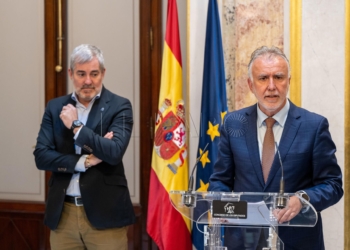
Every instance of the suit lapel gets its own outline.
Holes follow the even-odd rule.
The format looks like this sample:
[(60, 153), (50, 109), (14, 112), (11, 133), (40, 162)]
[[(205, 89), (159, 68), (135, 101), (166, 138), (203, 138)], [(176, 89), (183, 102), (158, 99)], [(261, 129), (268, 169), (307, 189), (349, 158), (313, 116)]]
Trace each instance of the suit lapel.
[(258, 141), (257, 126), (257, 107), (258, 106), (254, 105), (249, 109), (248, 109), (246, 113), (246, 117), (248, 122), (248, 126), (246, 136), (246, 141), (248, 150), (252, 164), (260, 183), (263, 188), (265, 185), (262, 172), (262, 168), (260, 158)]
[[(103, 119), (104, 114), (106, 114), (110, 106), (108, 104), (110, 99), (108, 90), (107, 90), (103, 87), (100, 98), (95, 100), (90, 112), (88, 118), (86, 125), (88, 127), (93, 130), (99, 125), (102, 127)], [(102, 137), (103, 136), (104, 136), (105, 131), (97, 130), (99, 135), (100, 133)]]
[(63, 100), (61, 110), (63, 107), (64, 106), (65, 106), (69, 104), (72, 104), (74, 107), (76, 104), (76, 100), (75, 102), (72, 98), (72, 94), (68, 94), (70, 95), (67, 95), (65, 99)]
[[(281, 157), (282, 165), (283, 163), (285, 158), (296, 136), (300, 126), (300, 115), (298, 111), (298, 109), (294, 104), (290, 102), (290, 108), (283, 132), (281, 138), (279, 145), (278, 144)], [(279, 157), (276, 155), (274, 159), (266, 186), (270, 185), (269, 184), (274, 178), (278, 170), (281, 168), (279, 160)]]

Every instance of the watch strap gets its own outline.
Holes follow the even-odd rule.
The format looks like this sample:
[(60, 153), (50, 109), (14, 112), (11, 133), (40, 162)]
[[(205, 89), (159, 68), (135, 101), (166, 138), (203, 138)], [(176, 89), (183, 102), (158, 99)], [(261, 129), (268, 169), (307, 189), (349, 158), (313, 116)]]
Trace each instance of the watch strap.
[(72, 131), (76, 128), (80, 127), (84, 125), (81, 121), (77, 120), (74, 120), (72, 123), (71, 129)]

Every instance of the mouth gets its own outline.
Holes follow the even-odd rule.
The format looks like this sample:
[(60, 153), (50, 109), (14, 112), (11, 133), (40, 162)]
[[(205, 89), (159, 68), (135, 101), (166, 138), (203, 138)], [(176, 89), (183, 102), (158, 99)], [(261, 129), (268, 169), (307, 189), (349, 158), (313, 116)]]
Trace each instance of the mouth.
[(90, 88), (92, 87), (88, 88), (83, 88), (81, 89), (81, 93), (84, 93), (85, 95), (89, 95), (93, 93), (94, 92), (94, 88)]
[(83, 90), (88, 89), (94, 89), (96, 88), (92, 85), (83, 85), (81, 89)]
[(265, 96), (265, 99), (268, 100), (273, 101), (279, 98), (279, 96), (277, 95), (269, 95)]

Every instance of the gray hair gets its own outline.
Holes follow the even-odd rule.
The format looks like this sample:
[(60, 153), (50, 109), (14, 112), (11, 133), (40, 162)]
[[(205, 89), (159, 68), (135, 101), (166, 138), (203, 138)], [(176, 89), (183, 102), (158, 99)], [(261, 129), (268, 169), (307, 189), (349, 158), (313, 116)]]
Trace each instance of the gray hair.
[(255, 60), (259, 57), (267, 56), (267, 57), (271, 58), (279, 56), (285, 60), (288, 66), (288, 76), (290, 79), (290, 64), (288, 59), (284, 53), (278, 48), (273, 46), (270, 48), (266, 46), (262, 46), (254, 51), (251, 55), (251, 57), (250, 61), (248, 65), (248, 75), (251, 80), (253, 80), (252, 77), (252, 65)]
[(102, 51), (97, 47), (93, 45), (85, 44), (81, 44), (74, 49), (70, 57), (70, 68), (73, 73), (76, 64), (82, 64), (88, 62), (90, 62), (92, 59), (97, 58), (99, 62), (101, 72), (102, 70), (103, 72), (105, 68), (104, 65), (104, 59)]

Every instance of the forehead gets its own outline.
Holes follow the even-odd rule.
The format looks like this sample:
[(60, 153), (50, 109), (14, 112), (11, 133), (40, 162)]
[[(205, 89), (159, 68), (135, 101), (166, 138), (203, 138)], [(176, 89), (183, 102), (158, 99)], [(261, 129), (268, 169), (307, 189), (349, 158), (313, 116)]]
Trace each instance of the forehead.
[(93, 59), (87, 62), (83, 63), (75, 63), (75, 65), (74, 70), (77, 71), (100, 71), (100, 66), (99, 62), (97, 58), (93, 58)]
[(255, 59), (253, 63), (252, 68), (253, 73), (287, 73), (288, 71), (288, 65), (284, 58), (274, 55), (264, 55)]

